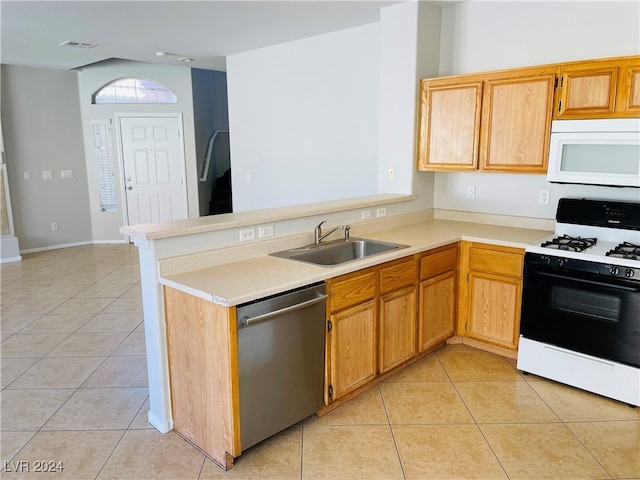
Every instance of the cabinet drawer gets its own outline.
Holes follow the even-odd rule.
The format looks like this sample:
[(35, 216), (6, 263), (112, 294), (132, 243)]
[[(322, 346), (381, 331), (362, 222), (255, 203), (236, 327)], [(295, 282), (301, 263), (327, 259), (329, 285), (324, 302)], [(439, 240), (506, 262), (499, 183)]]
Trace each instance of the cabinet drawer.
[(457, 244), (426, 255), (420, 259), (420, 279), (421, 281), (441, 274), (448, 271), (455, 270), (457, 267)]
[(329, 298), (328, 303), (330, 312), (334, 312), (375, 298), (376, 294), (376, 271), (370, 271), (366, 273), (348, 277), (344, 279), (334, 280), (332, 279), (328, 281), (328, 290)]
[(523, 261), (523, 254), (514, 252), (500, 251), (482, 248), (471, 247), (469, 257), (469, 269), (472, 270), (517, 277), (522, 277)]
[(399, 288), (417, 283), (417, 267), (413, 257), (411, 258), (380, 269), (380, 294), (384, 294), (391, 291), (399, 289)]

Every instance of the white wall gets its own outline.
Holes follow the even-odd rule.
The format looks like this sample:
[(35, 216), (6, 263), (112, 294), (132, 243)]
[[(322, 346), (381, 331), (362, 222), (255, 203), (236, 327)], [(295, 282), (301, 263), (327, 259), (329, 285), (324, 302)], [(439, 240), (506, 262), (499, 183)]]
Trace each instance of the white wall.
[[(77, 72), (2, 65), (2, 119), (7, 167), (15, 229), (22, 251), (38, 250), (91, 241), (91, 220), (87, 203), (87, 180), (80, 120), (80, 110), (77, 93)], [(73, 170), (73, 178), (61, 179), (61, 169)], [(42, 170), (53, 170), (53, 180), (43, 180)], [(58, 231), (52, 231), (51, 225), (55, 221), (58, 225)], [(24, 180), (24, 172), (30, 173), (30, 180)]]
[(229, 56), (227, 60), (229, 114), (234, 212), (377, 194), (379, 47), (379, 24), (372, 24)]
[[(124, 237), (118, 230), (126, 221), (122, 196), (119, 197), (118, 212), (101, 212), (100, 209), (92, 125), (92, 120), (110, 120), (114, 123), (112, 133), (114, 144), (114, 166), (116, 173), (116, 190), (122, 194), (122, 174), (119, 167), (120, 162), (116, 139), (117, 126), (115, 122), (115, 113), (138, 113), (145, 114), (168, 113), (182, 113), (186, 167), (187, 196), (189, 217), (199, 217), (199, 211), (197, 157), (196, 159), (191, 77), (190, 69), (185, 67), (147, 64), (138, 62), (120, 61), (111, 61), (84, 68), (78, 75), (80, 106), (82, 114), (82, 123), (86, 159), (93, 240), (97, 242), (123, 241)], [(123, 77), (137, 77), (152, 80), (165, 86), (177, 95), (178, 103), (157, 105), (149, 104), (92, 104), (91, 99), (93, 94), (106, 84)]]
[[(640, 2), (527, 2), (513, 1), (509, 2), (469, 2), (446, 6), (442, 10), (442, 39), (440, 59), (440, 75), (460, 74), (595, 58), (635, 55), (640, 54)], [(478, 173), (435, 173), (435, 208), (546, 218), (554, 218), (558, 199), (567, 196), (636, 200), (640, 199), (639, 189), (549, 184), (544, 175), (529, 175)], [(539, 205), (538, 200), (539, 189), (551, 190), (551, 201), (549, 205)], [(477, 200), (466, 200), (466, 186), (476, 186)]]
[[(418, 79), (438, 75), (440, 40), (441, 8), (424, 2), (405, 2), (380, 9), (380, 69), (378, 163), (378, 193), (416, 193), (416, 209), (433, 208), (433, 174), (416, 172), (415, 140), (417, 127)], [(389, 178), (389, 168), (395, 169), (395, 178)]]
[(440, 62), (440, 75), (460, 74), (578, 60), (617, 56), (636, 55), (640, 53), (640, 1), (517, 1), (475, 1), (458, 3), (445, 6), (442, 10), (442, 40)]

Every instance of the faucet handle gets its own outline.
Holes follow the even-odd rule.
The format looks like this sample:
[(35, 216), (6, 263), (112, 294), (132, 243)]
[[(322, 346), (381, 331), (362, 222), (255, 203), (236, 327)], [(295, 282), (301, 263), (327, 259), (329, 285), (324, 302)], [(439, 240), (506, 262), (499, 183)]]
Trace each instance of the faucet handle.
[(344, 240), (349, 240), (350, 234), (350, 226), (348, 225), (346, 225), (342, 228), (344, 228)]

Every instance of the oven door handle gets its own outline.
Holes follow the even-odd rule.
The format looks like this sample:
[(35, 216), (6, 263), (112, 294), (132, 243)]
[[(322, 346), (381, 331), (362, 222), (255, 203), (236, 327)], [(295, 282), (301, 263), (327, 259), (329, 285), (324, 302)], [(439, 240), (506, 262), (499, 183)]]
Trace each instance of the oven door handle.
[(623, 285), (616, 281), (615, 284), (581, 278), (569, 277), (552, 273), (551, 273), (538, 270), (534, 272), (539, 275), (565, 280), (570, 280), (572, 281), (586, 283), (602, 287), (614, 288), (620, 290), (632, 292), (640, 292), (640, 285), (634, 286), (629, 286)]

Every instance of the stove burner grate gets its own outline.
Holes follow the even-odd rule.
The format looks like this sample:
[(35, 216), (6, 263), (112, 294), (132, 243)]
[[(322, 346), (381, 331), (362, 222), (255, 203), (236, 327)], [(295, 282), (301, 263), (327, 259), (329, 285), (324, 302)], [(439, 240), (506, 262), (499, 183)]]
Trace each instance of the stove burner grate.
[(568, 251), (579, 252), (584, 250), (596, 244), (598, 239), (594, 238), (572, 237), (567, 235), (563, 235), (554, 238), (541, 244), (541, 247)]
[(640, 245), (633, 244), (629, 242), (623, 242), (615, 247), (615, 248), (607, 252), (606, 255), (611, 257), (629, 259), (636, 260), (640, 260)]

